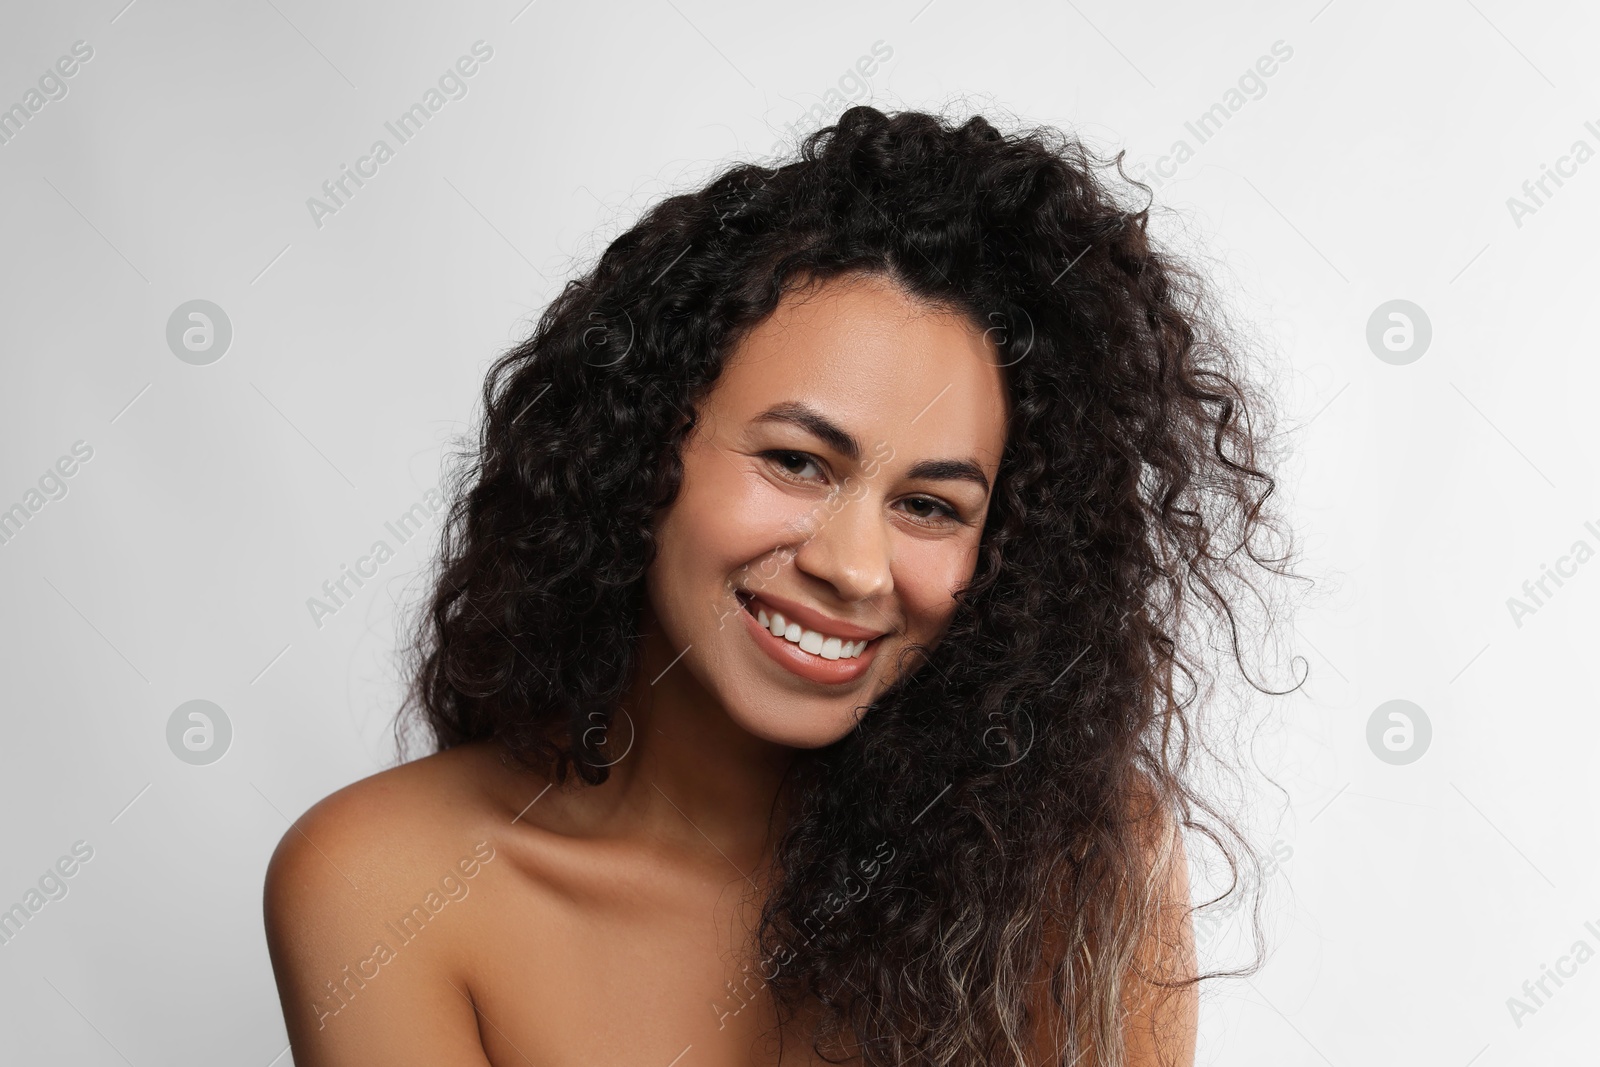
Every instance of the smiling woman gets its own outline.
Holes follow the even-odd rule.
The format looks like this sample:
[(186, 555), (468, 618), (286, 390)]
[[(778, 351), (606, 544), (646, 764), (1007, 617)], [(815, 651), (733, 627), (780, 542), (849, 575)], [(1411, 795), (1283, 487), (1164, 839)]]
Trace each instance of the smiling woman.
[[(265, 885), (268, 937), (297, 1065), (357, 1064), (814, 1063), (1146, 1066), (1193, 1063), (1198, 983), (1183, 831), (1200, 831), (1235, 862), (1256, 855), (1192, 783), (1196, 616), (1211, 612), (1237, 641), (1234, 593), (1258, 570), (1281, 575), (1286, 555), (1265, 555), (1268, 410), (1212, 330), (1189, 276), (1147, 241), (1145, 213), (1119, 200), (1080, 145), (1051, 130), (1004, 135), (988, 123), (853, 107), (772, 172), (745, 164), (651, 209), (548, 307), (532, 336), (489, 371), (482, 436), (454, 483), (434, 592), (416, 635), (411, 712), (439, 751), (339, 790), (299, 819), (275, 852)], [(371, 988), (326, 1019), (341, 968), (469, 842), (505, 856)]]

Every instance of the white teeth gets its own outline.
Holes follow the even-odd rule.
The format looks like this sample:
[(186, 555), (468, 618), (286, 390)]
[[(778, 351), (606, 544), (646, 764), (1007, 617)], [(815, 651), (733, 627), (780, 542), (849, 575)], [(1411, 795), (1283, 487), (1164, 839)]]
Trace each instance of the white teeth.
[(759, 624), (773, 634), (799, 646), (802, 650), (829, 660), (856, 658), (864, 651), (867, 644), (867, 640), (847, 641), (837, 637), (826, 637), (817, 631), (804, 629), (797, 623), (788, 621), (780, 614), (775, 612), (771, 614), (758, 606), (756, 616)]

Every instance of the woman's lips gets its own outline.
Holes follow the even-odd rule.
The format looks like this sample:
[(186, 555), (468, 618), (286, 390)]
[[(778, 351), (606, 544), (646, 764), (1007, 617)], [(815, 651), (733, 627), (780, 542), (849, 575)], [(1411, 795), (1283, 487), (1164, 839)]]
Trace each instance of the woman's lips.
[(784, 638), (774, 636), (768, 628), (762, 627), (754, 614), (754, 606), (740, 597), (745, 628), (761, 650), (777, 663), (802, 678), (824, 684), (841, 684), (853, 681), (865, 674), (875, 656), (882, 637), (871, 640), (858, 657), (831, 660), (806, 652)]

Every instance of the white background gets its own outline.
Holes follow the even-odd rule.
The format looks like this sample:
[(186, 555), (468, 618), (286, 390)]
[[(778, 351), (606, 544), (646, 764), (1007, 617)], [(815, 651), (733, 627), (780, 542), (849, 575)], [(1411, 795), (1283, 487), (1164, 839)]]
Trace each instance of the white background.
[[(1594, 856), (1598, 563), (1587, 563), (1518, 626), (1506, 602), (1582, 539), (1600, 548), (1594, 453), (1595, 343), (1590, 331), (1600, 162), (1589, 161), (1519, 221), (1506, 202), (1581, 139), (1600, 149), (1594, 8), (1503, 1), (1184, 4), (814, 3), (765, 7), (708, 0), (327, 5), (295, 0), (10, 5), (0, 37), (0, 106), (16, 102), (80, 39), (94, 54), (0, 151), (0, 507), (11, 507), (80, 439), (94, 454), (0, 551), (3, 604), (0, 907), (10, 907), (79, 839), (95, 854), (0, 953), (0, 1044), (5, 1062), (157, 1065), (290, 1063), (259, 917), (264, 864), (289, 821), (326, 793), (392, 763), (396, 624), (417, 597), (432, 526), (319, 629), (304, 603), (436, 484), (453, 437), (471, 429), (483, 372), (567, 278), (656, 198), (698, 184), (735, 157), (760, 158), (880, 40), (893, 49), (859, 100), (1056, 124), (1149, 166), (1182, 137), (1196, 153), (1157, 194), (1167, 232), (1197, 248), (1277, 371), (1293, 462), (1284, 479), (1317, 593), (1291, 634), (1313, 671), (1303, 692), (1281, 702), (1262, 764), (1289, 796), (1260, 832), (1293, 854), (1273, 877), (1272, 960), (1254, 979), (1217, 985), (1203, 1003), (1200, 1063), (1292, 1065), (1551, 1063), (1593, 1055), (1600, 962), (1588, 961), (1534, 1013), (1515, 1019), (1506, 1002), (1581, 939), (1600, 951), (1600, 865)], [(337, 214), (315, 225), (305, 201), (350, 163), (480, 38), (494, 56)], [(175, 359), (164, 334), (174, 308), (197, 297), (223, 307), (235, 334), (222, 360), (199, 367)], [(1423, 707), (1434, 730), (1426, 755), (1403, 767), (1379, 761), (1365, 741), (1368, 716), (1396, 697)], [(189, 699), (214, 700), (234, 728), (224, 759), (191, 767), (167, 748), (167, 719)], [(1392, 298), (1414, 301), (1432, 321), (1431, 346), (1407, 366), (1380, 361), (1365, 341), (1369, 315)], [(1184, 130), (1280, 40), (1293, 54), (1203, 146)]]

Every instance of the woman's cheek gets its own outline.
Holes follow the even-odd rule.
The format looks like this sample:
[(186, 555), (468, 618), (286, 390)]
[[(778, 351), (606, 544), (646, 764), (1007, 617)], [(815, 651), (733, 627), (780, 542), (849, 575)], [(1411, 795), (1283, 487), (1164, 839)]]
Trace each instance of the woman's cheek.
[(783, 547), (795, 545), (817, 530), (814, 508), (802, 495), (786, 491), (758, 474), (748, 474), (741, 478), (729, 467), (730, 480), (715, 501), (717, 519), (727, 530), (746, 561)]
[(971, 579), (977, 556), (976, 545), (957, 543), (953, 538), (933, 541), (915, 540), (905, 543), (897, 550), (895, 586), (910, 615), (917, 619), (942, 626), (954, 613), (954, 595)]

